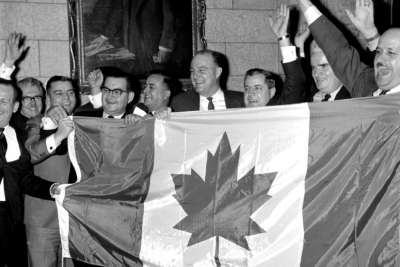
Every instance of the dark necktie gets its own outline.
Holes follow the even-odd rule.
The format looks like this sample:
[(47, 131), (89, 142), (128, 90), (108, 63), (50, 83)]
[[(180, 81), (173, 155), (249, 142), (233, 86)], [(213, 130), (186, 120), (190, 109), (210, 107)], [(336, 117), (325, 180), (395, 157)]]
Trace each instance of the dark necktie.
[(330, 99), (331, 95), (330, 94), (326, 94), (324, 98), (323, 97), (322, 102), (326, 102)]
[(4, 175), (4, 166), (6, 162), (5, 156), (7, 149), (7, 144), (6, 139), (3, 132), (4, 130), (4, 128), (0, 128), (0, 165), (0, 181), (1, 181)]
[(215, 108), (215, 107), (212, 101), (212, 97), (207, 97), (208, 102), (209, 100), (208, 105), (208, 110), (214, 110)]
[(111, 115), (108, 115), (107, 118), (112, 119), (115, 117)]
[(380, 94), (378, 95), (385, 95), (391, 90), (381, 90)]

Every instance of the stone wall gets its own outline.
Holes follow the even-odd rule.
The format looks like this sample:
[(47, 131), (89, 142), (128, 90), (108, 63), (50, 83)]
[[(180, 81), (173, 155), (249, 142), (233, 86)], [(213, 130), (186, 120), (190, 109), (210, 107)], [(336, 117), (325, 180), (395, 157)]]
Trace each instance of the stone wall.
[(228, 89), (243, 91), (243, 76), (246, 70), (253, 67), (259, 67), (280, 73), (281, 71), (278, 47), (274, 36), (269, 27), (268, 18), (271, 13), (276, 7), (277, 0), (207, 0), (206, 36), (208, 43), (208, 47), (226, 54), (230, 62), (230, 78), (228, 82)]
[(18, 73), (18, 78), (29, 76), (37, 77), (44, 82), (50, 77), (55, 74), (70, 75), (70, 67), (68, 47), (68, 32), (67, 7), (66, 0), (0, 0), (0, 59), (4, 58), (4, 46), (6, 38), (11, 31), (23, 32), (27, 37), (27, 45), (30, 47), (27, 55), (20, 65), (20, 70)]

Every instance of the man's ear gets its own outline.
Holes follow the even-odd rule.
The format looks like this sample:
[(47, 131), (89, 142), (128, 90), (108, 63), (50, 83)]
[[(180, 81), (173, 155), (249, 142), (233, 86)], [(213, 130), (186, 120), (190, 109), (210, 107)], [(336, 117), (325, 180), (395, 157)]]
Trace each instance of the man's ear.
[(222, 68), (221, 67), (217, 67), (216, 70), (216, 77), (217, 79), (220, 78), (220, 77), (222, 73)]
[(170, 98), (171, 94), (171, 91), (167, 90), (165, 90), (164, 98), (165, 100)]
[(48, 95), (46, 95), (45, 100), (45, 111), (47, 112), (51, 106), (50, 96)]
[(20, 102), (16, 101), (14, 103), (13, 109), (13, 113), (17, 112), (19, 107), (19, 103)]
[(273, 87), (269, 89), (270, 95), (270, 99), (274, 97), (276, 93), (276, 89), (277, 88)]
[(129, 92), (128, 95), (128, 103), (132, 101), (134, 99), (135, 93), (133, 92)]

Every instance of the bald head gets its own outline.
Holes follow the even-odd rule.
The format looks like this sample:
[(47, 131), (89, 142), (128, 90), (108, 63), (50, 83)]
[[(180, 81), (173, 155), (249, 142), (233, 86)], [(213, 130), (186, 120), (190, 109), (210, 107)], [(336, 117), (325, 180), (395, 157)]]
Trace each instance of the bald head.
[(379, 88), (384, 90), (388, 90), (392, 89), (398, 85), (400, 85), (400, 28), (391, 28), (384, 33), (380, 38), (376, 52), (374, 63), (375, 79)]

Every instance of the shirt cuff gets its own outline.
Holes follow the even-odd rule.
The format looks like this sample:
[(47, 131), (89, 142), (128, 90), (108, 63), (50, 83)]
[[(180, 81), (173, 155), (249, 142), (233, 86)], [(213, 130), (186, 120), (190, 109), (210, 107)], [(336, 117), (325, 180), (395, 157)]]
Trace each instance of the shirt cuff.
[(57, 145), (55, 141), (54, 134), (53, 134), (49, 136), (48, 136), (45, 141), (46, 143), (47, 150), (50, 154), (54, 152), (57, 147)]
[(282, 63), (288, 63), (296, 60), (297, 59), (296, 48), (295, 46), (283, 46), (285, 47), (280, 47), (281, 51), (282, 59)]
[(0, 78), (7, 80), (11, 80), (11, 76), (15, 69), (15, 66), (9, 67), (4, 63), (2, 63), (0, 67)]
[(53, 130), (57, 128), (58, 126), (54, 123), (52, 119), (48, 117), (42, 117), (41, 121), (42, 123), (43, 129), (46, 130)]
[(323, 14), (314, 6), (312, 6), (308, 8), (307, 9), (304, 13), (304, 16), (308, 24), (309, 25), (310, 25), (319, 18)]
[(160, 46), (158, 47), (160, 51), (165, 51), (170, 52), (173, 50), (162, 46)]
[(93, 106), (96, 109), (102, 107), (102, 93), (101, 92), (94, 95), (89, 95), (88, 98), (90, 102)]

